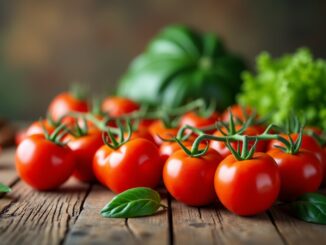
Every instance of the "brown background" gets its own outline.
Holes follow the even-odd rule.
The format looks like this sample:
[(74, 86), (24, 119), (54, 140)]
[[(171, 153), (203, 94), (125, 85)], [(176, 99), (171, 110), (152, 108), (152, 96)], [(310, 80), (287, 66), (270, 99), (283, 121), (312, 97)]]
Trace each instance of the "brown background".
[(92, 0), (58, 0), (54, 1), (16, 0), (9, 1), (1, 0), (0, 8), (0, 115), (12, 119), (36, 119), (44, 113), (50, 99), (57, 93), (67, 88), (70, 82), (81, 82), (87, 84), (93, 94), (113, 93), (115, 85), (133, 57), (141, 52), (151, 37), (163, 26), (174, 23), (188, 24), (205, 31), (211, 31), (219, 33), (227, 43), (229, 48), (243, 55), (252, 66), (255, 57), (261, 50), (269, 50), (274, 56), (286, 52), (292, 52), (299, 46), (309, 46), (318, 57), (326, 57), (326, 1), (282, 0), (231, 0), (227, 1), (209, 0), (131, 0), (127, 1), (119, 0), (96, 1)]

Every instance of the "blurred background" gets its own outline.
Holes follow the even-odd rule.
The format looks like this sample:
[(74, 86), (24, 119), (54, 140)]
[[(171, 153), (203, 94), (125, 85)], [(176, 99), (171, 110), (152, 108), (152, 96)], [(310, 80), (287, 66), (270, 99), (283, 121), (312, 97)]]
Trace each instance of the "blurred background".
[(149, 40), (164, 26), (176, 23), (189, 25), (204, 31), (212, 31), (218, 33), (226, 42), (230, 49), (242, 55), (252, 67), (256, 55), (264, 49), (276, 56), (286, 52), (292, 52), (299, 46), (309, 46), (317, 57), (326, 57), (326, 1), (322, 0), (264, 0), (200, 0), (139, 0), (135, 1), (113, 0), (42, 0), (14, 0), (8, 1), (0, 0), (0, 117), (17, 120), (26, 120), (37, 119), (45, 113), (49, 101), (59, 92), (67, 89), (71, 82), (80, 82), (86, 84), (93, 93), (102, 95), (114, 93), (115, 85), (134, 57), (142, 51)]

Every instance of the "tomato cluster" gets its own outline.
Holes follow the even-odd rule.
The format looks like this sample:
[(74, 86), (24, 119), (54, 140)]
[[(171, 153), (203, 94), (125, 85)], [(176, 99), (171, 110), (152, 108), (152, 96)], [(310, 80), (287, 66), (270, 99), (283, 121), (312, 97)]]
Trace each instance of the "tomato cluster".
[[(99, 113), (93, 115), (86, 100), (74, 97), (71, 93), (64, 93), (57, 96), (51, 103), (48, 110), (48, 119), (31, 124), (17, 148), (16, 155), (16, 168), (21, 178), (34, 188), (40, 190), (49, 190), (58, 187), (72, 176), (83, 182), (97, 181), (116, 193), (135, 187), (146, 187), (155, 188), (163, 182), (167, 190), (175, 199), (188, 205), (197, 206), (208, 205), (218, 200), (229, 210), (240, 215), (253, 215), (264, 211), (271, 207), (278, 198), (283, 201), (291, 200), (304, 193), (316, 191), (326, 177), (326, 150), (322, 148), (312, 136), (295, 134), (289, 135), (280, 135), (284, 139), (302, 143), (295, 152), (280, 148), (288, 147), (284, 141), (279, 141), (278, 134), (267, 134), (263, 125), (245, 124), (249, 116), (254, 121), (259, 117), (249, 108), (241, 109), (237, 104), (222, 114), (214, 112), (204, 116), (196, 111), (185, 111), (180, 117), (178, 125), (171, 126), (156, 118), (136, 117), (142, 106), (128, 99), (119, 97), (108, 97), (103, 100)], [(130, 121), (139, 126), (132, 130), (128, 127)], [(243, 137), (245, 141), (231, 140)], [(215, 124), (224, 126), (229, 128), (216, 127)], [(180, 128), (185, 131), (180, 135)], [(249, 150), (254, 147), (256, 152)]]

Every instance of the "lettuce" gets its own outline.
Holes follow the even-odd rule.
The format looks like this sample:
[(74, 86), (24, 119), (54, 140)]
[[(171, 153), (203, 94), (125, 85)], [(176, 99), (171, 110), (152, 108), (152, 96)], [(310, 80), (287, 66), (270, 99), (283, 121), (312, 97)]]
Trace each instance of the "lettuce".
[(242, 75), (244, 82), (242, 86), (242, 91), (237, 97), (237, 101), (241, 104), (250, 106), (256, 109), (259, 114), (263, 116), (270, 116), (271, 121), (275, 123), (281, 123), (285, 121), (289, 114), (294, 113), (301, 115), (306, 119), (307, 124), (321, 127), (322, 129), (326, 129), (326, 60), (320, 59), (315, 59), (309, 49), (303, 48), (297, 50), (294, 54), (288, 54), (274, 59), (266, 52), (261, 53), (256, 60), (257, 73), (256, 75), (246, 70)]

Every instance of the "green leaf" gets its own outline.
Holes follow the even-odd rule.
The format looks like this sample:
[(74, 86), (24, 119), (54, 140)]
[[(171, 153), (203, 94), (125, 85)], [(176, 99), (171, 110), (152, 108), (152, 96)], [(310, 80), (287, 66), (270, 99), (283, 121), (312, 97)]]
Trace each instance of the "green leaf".
[(326, 224), (326, 196), (321, 194), (315, 193), (308, 193), (301, 196), (290, 204), (290, 207), (293, 214), (294, 215), (298, 218), (307, 222), (319, 224)]
[(1, 183), (0, 184), (0, 193), (6, 193), (11, 192), (11, 188)]
[(116, 196), (101, 210), (101, 214), (103, 217), (116, 218), (128, 218), (146, 216), (154, 214), (162, 205), (160, 203), (161, 199), (159, 193), (152, 189), (144, 187), (139, 187), (137, 188), (133, 188), (123, 192)]

